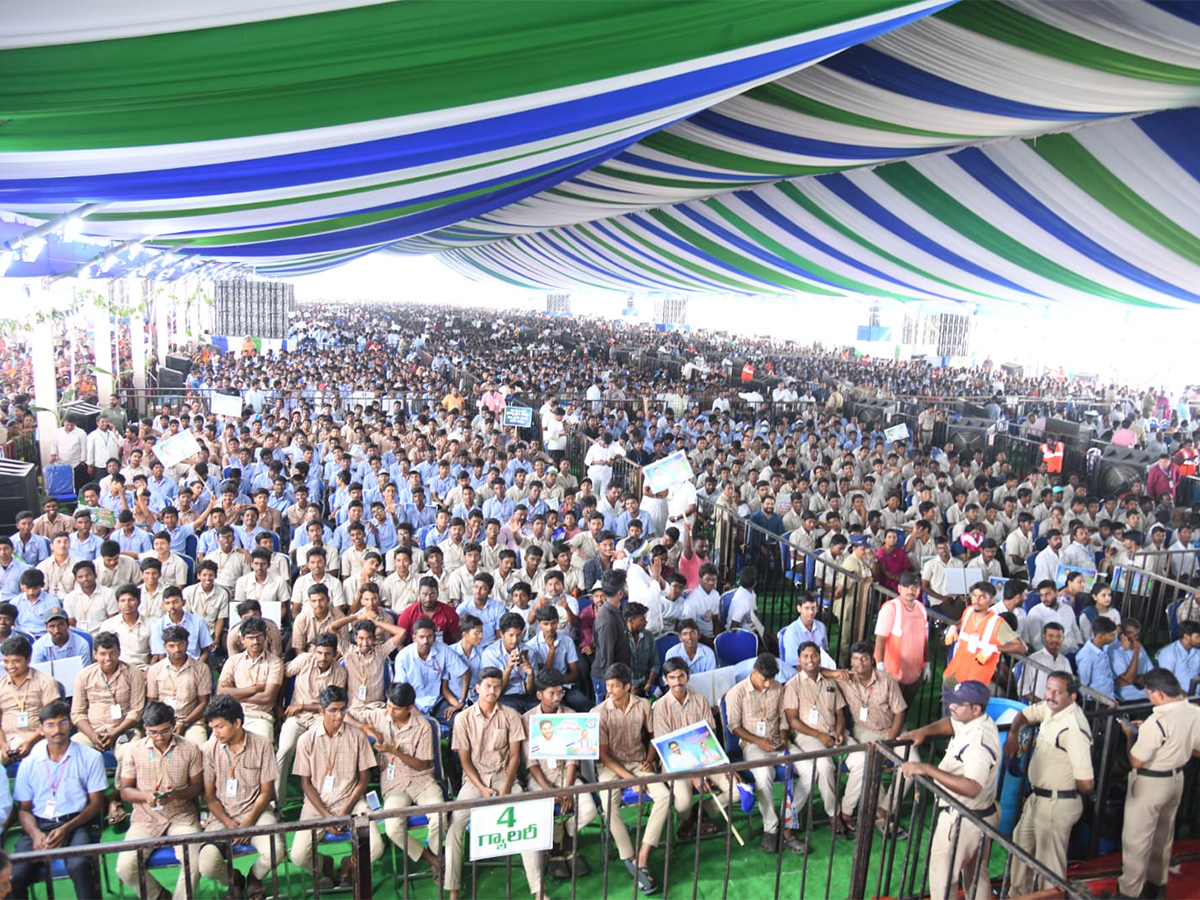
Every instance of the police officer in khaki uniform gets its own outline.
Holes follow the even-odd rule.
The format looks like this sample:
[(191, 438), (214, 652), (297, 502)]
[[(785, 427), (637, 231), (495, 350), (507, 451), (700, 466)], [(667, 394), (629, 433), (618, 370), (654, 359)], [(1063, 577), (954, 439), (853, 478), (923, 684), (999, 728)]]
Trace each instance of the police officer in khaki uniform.
[[(1067, 865), (1067, 848), (1072, 828), (1082, 814), (1082, 796), (1093, 791), (1094, 775), (1091, 756), (1091, 730), (1078, 704), (1078, 683), (1069, 671), (1056, 671), (1047, 677), (1044, 701), (1018, 712), (1012, 723), (1004, 748), (1005, 757), (1014, 758), (1019, 751), (1020, 731), (1028, 725), (1040, 725), (1029, 769), (1031, 788), (1013, 835), (1014, 842), (1059, 876), (1065, 877)], [(1036, 888), (1034, 872), (1015, 859), (1011, 871), (1011, 893), (1016, 894), (1032, 893)]]
[(1133, 771), (1129, 779), (1122, 837), (1123, 871), (1117, 885), (1120, 896), (1134, 898), (1147, 895), (1142, 892), (1150, 884), (1149, 896), (1160, 896), (1156, 891), (1167, 883), (1175, 820), (1184, 781), (1182, 771), (1189, 758), (1200, 755), (1200, 708), (1189, 704), (1176, 677), (1167, 669), (1155, 668), (1142, 677), (1143, 686), (1155, 711), (1141, 724), (1118, 720), (1130, 746), (1129, 758)]
[[(921, 762), (905, 762), (901, 768), (904, 778), (925, 775), (957, 796), (963, 805), (994, 827), (1000, 818), (995, 795), (1001, 747), (996, 723), (985, 713), (991, 693), (983, 682), (966, 680), (941, 695), (949, 708), (950, 716), (911, 732), (901, 733), (900, 740), (912, 740), (917, 747), (928, 737), (953, 735), (938, 766)], [(930, 849), (929, 870), (929, 889), (931, 900), (944, 900), (957, 894), (960, 874), (966, 900), (991, 900), (991, 888), (987, 867), (991, 843), (975, 825), (961, 817), (956, 809), (939, 804), (939, 814)]]

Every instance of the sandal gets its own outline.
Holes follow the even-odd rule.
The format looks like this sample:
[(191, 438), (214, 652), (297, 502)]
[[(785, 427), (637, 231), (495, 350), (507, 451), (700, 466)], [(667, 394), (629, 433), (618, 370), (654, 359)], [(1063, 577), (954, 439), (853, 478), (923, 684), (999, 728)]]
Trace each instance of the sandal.
[(128, 818), (128, 814), (122, 805), (110, 806), (106, 821), (111, 826), (117, 825), (123, 822)]
[(852, 834), (856, 832), (856, 824), (853, 817), (842, 814), (839, 817), (841, 825), (844, 830), (843, 833), (847, 833)]
[(717, 826), (712, 821), (705, 819), (700, 825), (699, 829), (701, 836), (709, 836), (716, 835), (718, 832)]
[(244, 893), (246, 900), (266, 900), (267, 894), (266, 889), (263, 882), (251, 874), (245, 876)]

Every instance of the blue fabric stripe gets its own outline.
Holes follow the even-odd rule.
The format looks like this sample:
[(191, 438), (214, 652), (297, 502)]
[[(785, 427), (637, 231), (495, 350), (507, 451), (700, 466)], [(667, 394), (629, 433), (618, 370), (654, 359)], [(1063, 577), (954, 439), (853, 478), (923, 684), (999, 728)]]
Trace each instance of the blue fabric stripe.
[(778, 288), (775, 284), (763, 278), (743, 271), (703, 250), (668, 230), (646, 215), (638, 213), (628, 216), (657, 239), (661, 243), (675, 248), (681, 255), (694, 257), (707, 264), (709, 268), (727, 273), (731, 276), (761, 284), (769, 288)]
[(1047, 298), (990, 271), (951, 251), (947, 248), (927, 238), (868, 195), (843, 174), (818, 176), (821, 183), (845, 202), (851, 205), (877, 224), (893, 232), (896, 236), (940, 260), (984, 280), (1024, 294), (1032, 294), (1043, 299)]
[(1160, 112), (1137, 119), (1134, 123), (1165, 153), (1194, 179), (1200, 182), (1200, 109), (1191, 107)]
[(901, 148), (843, 144), (807, 138), (797, 134), (787, 134), (753, 125), (717, 113), (710, 109), (692, 118), (689, 123), (728, 138), (739, 140), (754, 146), (789, 153), (833, 160), (872, 161), (908, 158), (927, 154), (939, 148), (933, 147)]
[(11, 207), (51, 202), (159, 200), (274, 189), (354, 177), (364, 177), (425, 165), (447, 163), (468, 155), (494, 153), (521, 143), (551, 139), (689, 101), (712, 92), (730, 89), (795, 68), (930, 14), (926, 9), (870, 26), (855, 28), (811, 42), (603, 94), (456, 126), (346, 146), (266, 158), (167, 170), (51, 178), (0, 180), (0, 201)]
[(1003, 202), (1074, 250), (1127, 279), (1164, 294), (1193, 303), (1200, 302), (1200, 296), (1161, 279), (1128, 262), (1071, 225), (1047, 207), (1005, 172), (989, 157), (978, 148), (969, 148), (951, 156), (952, 161)]
[(1100, 118), (1093, 112), (1065, 110), (1037, 106), (1003, 98), (962, 86), (920, 69), (870, 47), (856, 46), (822, 62), (823, 67), (863, 82), (882, 87), (897, 94), (955, 108), (1001, 116), (1034, 120), (1055, 120), (1083, 121)]
[[(661, 256), (656, 256), (654, 250), (632, 240), (605, 221), (596, 221), (588, 225), (601, 234), (609, 241), (623, 248), (635, 259), (634, 265), (642, 266), (646, 264), (635, 261), (650, 255), (656, 267), (676, 276), (686, 283), (706, 283), (715, 288), (727, 289), (723, 285), (718, 285), (693, 272), (688, 270)], [(667, 282), (663, 285), (674, 290), (680, 289), (678, 284)], [(652, 283), (657, 280), (657, 276), (646, 274), (644, 278)]]
[(1167, 12), (1193, 24), (1200, 25), (1200, 2), (1196, 0), (1150, 0), (1152, 6)]
[(789, 173), (781, 172), (777, 174), (745, 175), (697, 169), (661, 160), (648, 158), (638, 155), (639, 148), (635, 146), (615, 157), (614, 161), (667, 174), (718, 182), (743, 183), (754, 183), (788, 177)]

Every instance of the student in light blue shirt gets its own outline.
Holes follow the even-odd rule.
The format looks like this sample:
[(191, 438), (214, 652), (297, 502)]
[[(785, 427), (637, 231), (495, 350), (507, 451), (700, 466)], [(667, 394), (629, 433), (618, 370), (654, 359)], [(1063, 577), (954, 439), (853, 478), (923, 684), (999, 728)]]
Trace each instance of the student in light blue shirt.
[(30, 566), (35, 566), (51, 555), (49, 540), (32, 532), (34, 518), (32, 513), (28, 511), (22, 511), (17, 514), (16, 521), (17, 532), (11, 536), (11, 541), (17, 556), (21, 558)]
[(187, 633), (188, 639), (187, 655), (196, 659), (203, 664), (207, 663), (213, 640), (204, 619), (200, 616), (185, 609), (181, 590), (176, 584), (164, 588), (162, 600), (163, 615), (159, 618), (151, 621), (149, 642), (152, 663), (165, 656), (165, 631), (173, 626), (182, 627)]
[(578, 687), (580, 679), (578, 661), (578, 651), (572, 638), (558, 634), (559, 618), (558, 611), (554, 606), (545, 605), (536, 608), (535, 619), (539, 632), (530, 643), (531, 657), (536, 672), (551, 667), (563, 675), (564, 696), (563, 701), (572, 711), (584, 711), (588, 710), (588, 700)]
[(481, 669), (495, 667), (502, 672), (502, 694), (499, 701), (522, 714), (538, 703), (532, 693), (533, 680), (535, 672), (532, 661), (532, 652), (529, 646), (523, 642), (526, 626), (526, 619), (520, 613), (508, 612), (500, 620), (498, 628), (500, 637), (484, 650), (481, 661)]
[(91, 644), (79, 633), (69, 629), (67, 612), (59, 605), (46, 610), (44, 618), (46, 632), (33, 643), (30, 664), (52, 662), (68, 657), (80, 657), (84, 668), (92, 663)]
[(678, 624), (680, 643), (670, 648), (663, 657), (663, 666), (670, 659), (679, 658), (685, 661), (692, 675), (712, 671), (718, 667), (714, 651), (699, 641), (700, 634), (698, 625), (694, 619), (682, 619)]
[(72, 558), (79, 560), (95, 560), (99, 558), (100, 539), (92, 533), (92, 518), (90, 512), (83, 510), (75, 512), (73, 519), (75, 530), (70, 537), (70, 548), (69, 553)]
[[(34, 818), (37, 831), (44, 835), (60, 828), (67, 833), (60, 846), (80, 846), (96, 842), (100, 838), (95, 826), (104, 807), (104, 795), (108, 785), (101, 752), (71, 741), (70, 705), (59, 699), (38, 710), (40, 735), (45, 738), (34, 745), (18, 768), (13, 798), (9, 799), (7, 779), (2, 779), (0, 814), (7, 818), (14, 798), (21, 809)], [(98, 880), (94, 857), (80, 854), (66, 858), (66, 866), (77, 897), (94, 896)], [(30, 885), (45, 877), (40, 863), (13, 864), (12, 885), (15, 896), (27, 897)], [(25, 854), (33, 849), (33, 837), (27, 832), (17, 839), (16, 852)]]
[(498, 636), (499, 621), (508, 611), (504, 604), (490, 595), (494, 584), (494, 578), (488, 573), (479, 571), (474, 580), (472, 597), (461, 602), (456, 609), (460, 617), (469, 614), (480, 620), (483, 631), (483, 645), (490, 645)]
[(1077, 653), (1075, 661), (1080, 683), (1093, 691), (1110, 698), (1116, 698), (1116, 690), (1112, 667), (1108, 654), (1108, 648), (1117, 638), (1117, 625), (1105, 616), (1098, 616), (1093, 625), (1093, 635)]
[[(443, 710), (443, 717), (447, 722), (459, 710), (476, 699), (482, 658), (483, 626), (479, 619), (469, 613), (460, 617), (461, 639), (448, 647), (458, 666), (456, 672), (451, 674), (448, 684), (457, 701), (456, 705)], [(463, 675), (469, 675), (464, 682)]]
[(413, 625), (412, 642), (398, 653), (394, 666), (393, 683), (409, 683), (415, 690), (417, 707), (424, 713), (436, 716), (447, 707), (459, 705), (447, 679), (461, 675), (457, 661), (446, 645), (436, 639), (436, 625), (430, 618), (420, 618)]
[(779, 635), (781, 659), (786, 663), (794, 667), (798, 666), (798, 657), (800, 645), (810, 641), (827, 651), (829, 646), (827, 632), (824, 624), (816, 618), (818, 609), (818, 599), (810, 594), (800, 594), (797, 599), (798, 619), (782, 630)]
[(15, 555), (13, 541), (7, 536), (0, 536), (0, 602), (15, 602), (16, 598), (20, 596), (20, 578), (22, 573), (31, 568), (20, 556)]
[[(1148, 700), (1147, 693), (1134, 682), (1153, 668), (1148, 652), (1140, 641), (1140, 623), (1135, 619), (1130, 618), (1125, 620), (1119, 628), (1117, 640), (1108, 647), (1107, 651), (1115, 682), (1117, 699), (1126, 703)], [(1136, 666), (1134, 660), (1136, 654)]]
[(1180, 627), (1181, 638), (1160, 650), (1157, 660), (1157, 665), (1170, 671), (1176, 676), (1185, 693), (1189, 693), (1192, 681), (1200, 677), (1200, 623), (1186, 621)]
[(18, 611), (18, 615), (14, 625), (15, 629), (35, 639), (46, 633), (44, 616), (49, 609), (62, 606), (61, 599), (45, 590), (45, 576), (39, 569), (27, 569), (20, 577), (21, 595), (15, 599), (14, 604)]

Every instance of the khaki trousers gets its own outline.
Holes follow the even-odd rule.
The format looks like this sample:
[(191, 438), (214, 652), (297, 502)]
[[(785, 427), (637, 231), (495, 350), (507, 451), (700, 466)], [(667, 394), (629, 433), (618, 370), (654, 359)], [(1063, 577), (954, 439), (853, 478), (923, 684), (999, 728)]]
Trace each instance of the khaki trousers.
[(1168, 778), (1148, 777), (1134, 771), (1129, 780), (1122, 837), (1123, 871), (1118, 883), (1118, 893), (1123, 896), (1138, 897), (1147, 881), (1156, 885), (1163, 885), (1167, 883), (1175, 820), (1182, 793), (1183, 773), (1177, 773)]
[[(383, 809), (388, 810), (424, 806), (443, 803), (444, 799), (441, 788), (435, 782), (414, 796), (405, 791), (397, 791), (389, 794), (384, 798)], [(396, 846), (406, 850), (411, 860), (415, 862), (421, 858), (424, 848), (423, 843), (408, 834), (407, 819), (400, 817), (384, 819), (386, 835)], [(442, 816), (430, 815), (428, 829), (428, 846), (432, 853), (437, 854), (440, 846), (441, 824)]]
[[(190, 880), (191, 896), (195, 897), (200, 875), (198, 860), (198, 845), (190, 845), (187, 869), (190, 875), (190, 879), (184, 879), (183, 868), (184, 853), (181, 847), (175, 847), (176, 858), (180, 861), (181, 869), (171, 896), (174, 900), (185, 900), (189, 895), (187, 887)], [(135, 892), (139, 891), (139, 860), (136, 852), (123, 852), (118, 855), (116, 863), (117, 874), (121, 881)], [(151, 872), (145, 871), (147, 892), (141, 900), (158, 900), (169, 895), (154, 877)], [(167, 828), (166, 835), (173, 836), (199, 833), (200, 827), (196, 824), (173, 823)], [(132, 826), (125, 834), (124, 841), (136, 841), (156, 836), (141, 828)], [(143, 858), (148, 858), (148, 852)]]
[[(200, 874), (204, 877), (212, 879), (225, 886), (231, 884), (231, 874), (225, 853), (215, 845), (208, 844), (201, 847), (199, 855)], [(260, 880), (266, 880), (272, 869), (271, 845), (273, 836), (263, 835), (247, 841), (257, 850), (258, 857), (252, 869), (252, 875)], [(283, 834), (274, 835), (275, 851), (274, 861), (277, 865), (287, 861), (287, 850)], [(210, 815), (204, 829), (205, 833), (222, 831), (226, 828), (217, 817)], [(260, 825), (275, 824), (278, 820), (273, 812), (267, 810), (262, 813), (256, 822)]]
[[(444, 882), (444, 888), (448, 891), (458, 891), (461, 886), (464, 853), (463, 838), (470, 816), (470, 810), (459, 810), (452, 815), (446, 840)], [(543, 851), (528, 851), (520, 854), (531, 894), (537, 896), (541, 893)], [(472, 781), (465, 778), (457, 800), (469, 800), (482, 798), (482, 794)], [(502, 789), (506, 773), (500, 772), (482, 779), (486, 785), (496, 790)], [(514, 783), (509, 796), (523, 794), (523, 789), (519, 783)], [(504, 798), (495, 798), (498, 806), (504, 803)]]
[[(672, 793), (665, 783), (652, 783), (648, 788), (649, 800), (642, 803), (650, 803), (650, 814), (642, 830), (642, 845), (657, 846), (670, 815)], [(602, 809), (609, 824), (609, 829), (618, 850), (619, 858), (626, 861), (635, 855), (632, 839), (627, 826), (621, 814), (623, 790), (606, 791), (601, 789), (600, 796)], [(621, 780), (622, 776), (603, 765), (598, 765), (597, 782)], [(633, 763), (626, 766), (628, 770), (637, 774), (639, 764)], [(686, 813), (690, 805), (690, 795), (682, 811)]]
[[(837, 777), (834, 758), (827, 756), (816, 759), (798, 762), (794, 764), (796, 779), (794, 791), (794, 805), (798, 811), (809, 801), (814, 780), (819, 788), (827, 815), (834, 818), (839, 812), (839, 803), (837, 789)], [(825, 745), (818, 739), (810, 735), (797, 735), (791, 744), (798, 753), (808, 753), (825, 750)]]
[[(941, 810), (930, 848), (929, 867), (929, 882), (930, 900), (946, 900), (957, 895), (959, 878), (962, 877), (964, 900), (991, 900), (991, 886), (988, 874), (988, 864), (991, 849), (990, 842), (975, 825), (962, 818), (954, 810)], [(983, 819), (994, 827), (999, 821), (999, 812)]]
[(273, 747), (275, 743), (274, 724), (274, 717), (268, 717), (261, 718), (257, 717), (245, 717), (243, 724), (244, 729), (262, 737), (270, 743)]
[[(118, 770), (128, 751), (134, 742), (144, 736), (140, 729), (135, 728), (129, 730), (133, 737), (128, 741), (114, 744), (112, 747), (113, 752), (118, 762)], [(71, 740), (89, 748), (96, 749), (94, 743), (85, 735), (81, 732), (77, 731), (71, 738)]]
[[(289, 858), (292, 864), (312, 873), (313, 858), (312, 847), (313, 834), (311, 830), (305, 829), (299, 829), (295, 834)], [(369, 829), (370, 839), (370, 857), (372, 863), (382, 858), (384, 848), (383, 840), (377, 828), (373, 826)], [(350, 810), (350, 815), (369, 812), (369, 808), (365, 800), (361, 800)], [(298, 824), (304, 823), (302, 818)], [(318, 852), (318, 865), (320, 856)]]
[(292, 767), (295, 751), (299, 739), (319, 718), (313, 713), (303, 713), (297, 716), (286, 718), (281, 725), (276, 759), (279, 778), (276, 789), (276, 797), (278, 805), (282, 809), (288, 795), (288, 782)]
[[(779, 819), (774, 790), (775, 776), (774, 767), (768, 765), (749, 770), (754, 780), (759, 809), (763, 819), (764, 833), (770, 835), (777, 834)], [(743, 749), (744, 760), (753, 761), (766, 758), (768, 754), (755, 744), (746, 744)]]
[[(1031, 793), (1026, 799), (1021, 816), (1013, 832), (1013, 841), (1057, 875), (1066, 877), (1068, 845), (1072, 829), (1081, 816), (1083, 807), (1082, 801), (1079, 797), (1064, 799), (1040, 797)], [(1037, 876), (1020, 861), (1014, 860), (1011, 869), (1011, 894), (1032, 893), (1037, 887)], [(1053, 887), (1049, 884), (1041, 886), (1047, 889)]]

